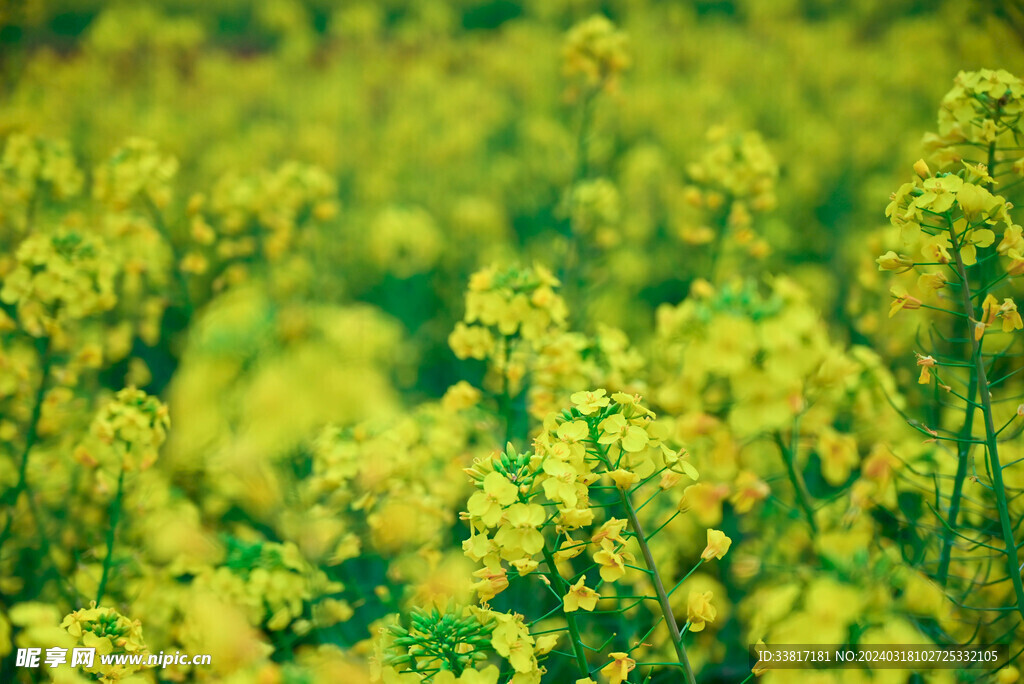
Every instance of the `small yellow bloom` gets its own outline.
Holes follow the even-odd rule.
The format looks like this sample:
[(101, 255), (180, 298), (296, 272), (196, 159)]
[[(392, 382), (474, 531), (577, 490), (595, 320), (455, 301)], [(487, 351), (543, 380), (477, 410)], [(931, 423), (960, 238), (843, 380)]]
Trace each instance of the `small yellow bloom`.
[(953, 259), (948, 250), (953, 247), (947, 235), (941, 233), (936, 235), (928, 237), (924, 242), (921, 249), (922, 255), (930, 262), (935, 262), (943, 264), (948, 264)]
[(546, 517), (545, 509), (537, 504), (516, 503), (507, 509), (502, 523), (495, 535), (494, 540), (505, 552), (512, 553), (518, 552), (530, 556), (540, 552), (543, 547), (543, 537), (539, 529), (544, 524)]
[(893, 287), (890, 291), (894, 298), (890, 307), (889, 316), (891, 318), (898, 312), (902, 310), (908, 310), (919, 309), (922, 304), (921, 300)]
[(628, 452), (638, 452), (645, 448), (649, 440), (649, 436), (643, 428), (629, 423), (622, 414), (615, 414), (603, 420), (599, 425), (602, 434), (598, 440), (600, 444), (613, 444), (620, 441), (623, 449)]
[(999, 304), (998, 300), (992, 294), (987, 294), (982, 303), (982, 316), (981, 321), (986, 325), (992, 325), (995, 321), (998, 314)]
[[(537, 637), (534, 648), (535, 655), (546, 655), (556, 646), (560, 638), (560, 634), (550, 634)], [(496, 678), (494, 684), (498, 683)]]
[(817, 451), (821, 461), (822, 474), (826, 481), (835, 486), (843, 484), (848, 478), (852, 469), (857, 466), (860, 460), (858, 447), (856, 439), (851, 435), (839, 433), (829, 428), (823, 428), (820, 432)]
[(563, 608), (565, 612), (574, 612), (581, 608), (586, 611), (593, 611), (600, 597), (598, 593), (585, 585), (586, 576), (584, 574), (577, 583), (571, 586), (569, 591), (563, 598)]
[(733, 541), (720, 530), (711, 529), (707, 529), (707, 545), (700, 557), (706, 561), (710, 560), (714, 558), (721, 559), (728, 551)]
[(620, 684), (628, 678), (629, 674), (636, 666), (636, 661), (629, 657), (629, 654), (621, 652), (614, 652), (609, 654), (613, 661), (601, 669), (601, 673), (608, 678), (610, 684)]
[(987, 165), (983, 164), (971, 164), (966, 161), (961, 160), (961, 162), (971, 178), (971, 182), (980, 181), (989, 184), (999, 184), (989, 173)]
[(588, 434), (588, 427), (586, 422), (582, 420), (576, 420), (563, 423), (557, 427), (556, 433), (559, 439), (568, 443), (573, 443), (581, 441), (587, 438)]
[(443, 408), (448, 411), (454, 412), (469, 408), (477, 404), (481, 397), (481, 392), (463, 379), (448, 388), (441, 400)]
[(604, 547), (613, 548), (615, 544), (625, 544), (627, 540), (621, 535), (629, 523), (624, 519), (609, 518), (593, 535), (591, 541)]
[(448, 339), (449, 345), (456, 357), (463, 359), (471, 358), (482, 360), (492, 353), (495, 347), (495, 342), (489, 330), (483, 327), (474, 325), (470, 326), (462, 322), (457, 322)]
[(543, 472), (549, 476), (543, 483), (545, 494), (549, 500), (561, 503), (568, 507), (575, 507), (578, 501), (577, 488), (577, 471), (572, 465), (556, 458), (547, 458), (543, 465)]
[(927, 272), (923, 273), (918, 277), (917, 282), (918, 288), (924, 291), (939, 290), (947, 286), (948, 282), (948, 278), (942, 271), (937, 272)]
[(483, 491), (479, 491), (473, 494), (467, 503), (467, 509), (470, 515), (481, 520), (487, 527), (493, 527), (500, 521), (505, 509), (518, 500), (518, 488), (499, 472), (493, 471), (483, 478)]
[(593, 554), (594, 561), (600, 565), (600, 572), (602, 579), (606, 582), (614, 582), (622, 578), (625, 574), (626, 561), (634, 561), (633, 555), (625, 551), (616, 552), (608, 548), (603, 548)]
[(581, 414), (586, 415), (590, 415), (601, 408), (608, 406), (609, 400), (604, 389), (597, 389), (592, 391), (577, 392), (571, 395), (570, 399)]
[(1024, 250), (1012, 249), (1008, 250), (1006, 255), (1011, 259), (1011, 263), (1007, 269), (1007, 273), (1012, 276), (1018, 276), (1024, 274)]
[(566, 534), (566, 540), (562, 543), (557, 551), (555, 551), (554, 556), (558, 561), (566, 560), (577, 557), (586, 549), (586, 542), (579, 542), (573, 539), (570, 535)]
[(1003, 332), (1010, 332), (1024, 328), (1024, 323), (1012, 298), (1005, 298), (998, 311), (998, 317), (1002, 319), (1002, 328)]
[(918, 384), (929, 384), (931, 377), (930, 369), (935, 366), (935, 360), (931, 355), (925, 356), (917, 353), (917, 365), (921, 367), (921, 372), (919, 377)]
[(749, 512), (754, 504), (765, 499), (770, 493), (770, 487), (753, 472), (749, 470), (743, 470), (738, 474), (734, 483), (735, 489), (729, 500), (733, 505), (735, 511), (741, 514)]
[(708, 591), (704, 592), (690, 592), (687, 605), (687, 615), (690, 626), (690, 631), (695, 632), (701, 631), (705, 628), (706, 623), (713, 622), (717, 615), (717, 610), (712, 604), (713, 592)]
[(483, 567), (472, 574), (480, 580), (472, 586), (481, 602), (486, 602), (493, 598), (498, 594), (508, 588), (509, 584), (506, 569), (499, 566), (491, 567)]
[[(769, 669), (763, 661), (759, 660), (752, 668), (752, 672), (756, 677), (760, 677)], [(759, 639), (754, 650), (758, 651), (765, 650), (766, 646), (765, 642)]]
[(895, 251), (890, 250), (883, 255), (877, 258), (876, 262), (879, 266), (879, 271), (891, 271), (904, 272), (913, 268), (914, 264), (913, 260), (903, 255), (899, 255)]
[(719, 524), (722, 519), (722, 504), (729, 494), (729, 486), (723, 483), (715, 485), (708, 482), (701, 482), (685, 488), (678, 504), (678, 510), (685, 513), (692, 510), (700, 523), (704, 525), (712, 525)]
[(615, 484), (617, 488), (625, 490), (637, 483), (640, 479), (638, 474), (628, 470), (620, 468), (609, 473), (609, 475)]
[(1024, 248), (1024, 230), (1019, 224), (1012, 224), (1004, 230), (1002, 238), (996, 250), (1001, 254), (1006, 254), (1009, 250), (1014, 249), (1020, 250)]
[(491, 643), (496, 652), (508, 661), (517, 673), (535, 673), (538, 666), (535, 651), (535, 641), (529, 632), (529, 628), (523, 623), (522, 616), (517, 614), (492, 614), (499, 623), (492, 633)]
[(593, 510), (588, 507), (583, 508), (563, 509), (559, 509), (558, 523), (559, 529), (564, 529), (568, 530), (577, 529), (584, 526), (589, 525), (593, 522), (594, 516)]

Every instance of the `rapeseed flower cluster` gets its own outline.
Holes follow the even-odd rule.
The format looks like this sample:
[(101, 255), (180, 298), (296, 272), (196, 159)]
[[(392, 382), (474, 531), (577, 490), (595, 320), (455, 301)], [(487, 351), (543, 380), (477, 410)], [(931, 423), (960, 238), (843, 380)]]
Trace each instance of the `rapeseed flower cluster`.
[(99, 674), (99, 680), (105, 684), (119, 682), (126, 679), (139, 670), (140, 666), (129, 663), (108, 665), (101, 662), (99, 655), (122, 654), (147, 654), (147, 648), (143, 638), (141, 623), (137, 620), (132, 620), (109, 608), (100, 608), (93, 606), (78, 610), (67, 615), (60, 625), (82, 646), (95, 649), (97, 655), (92, 666), (86, 670)]
[(64, 231), (53, 234), (38, 233), (26, 238), (18, 247), (15, 265), (6, 276), (0, 294), (0, 301), (14, 306), (21, 327), (34, 337), (56, 337), (61, 344), (71, 322), (110, 310), (116, 305), (115, 280), (118, 268), (102, 240), (90, 235)]

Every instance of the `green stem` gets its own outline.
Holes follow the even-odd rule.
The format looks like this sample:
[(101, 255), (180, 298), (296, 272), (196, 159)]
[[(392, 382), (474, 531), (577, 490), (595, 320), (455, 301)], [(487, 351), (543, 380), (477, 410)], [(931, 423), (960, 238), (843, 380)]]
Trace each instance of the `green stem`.
[(182, 300), (182, 305), (186, 313), (190, 314), (193, 310), (193, 304), (185, 275), (181, 268), (182, 255), (172, 238), (159, 209), (148, 194), (142, 193), (141, 197), (146, 208), (152, 218), (154, 227), (171, 251), (173, 262), (172, 269)]
[(937, 580), (941, 586), (946, 586), (953, 544), (953, 531), (956, 527), (962, 497), (963, 485), (966, 478), (967, 464), (970, 447), (970, 441), (973, 430), (973, 422), (975, 409), (972, 403), (977, 392), (977, 377), (973, 372), (970, 378), (967, 397), (969, 401), (965, 409), (965, 416), (957, 453), (958, 463), (951, 498), (946, 527), (937, 575)]
[(731, 232), (728, 221), (729, 209), (731, 202), (731, 197), (727, 197), (723, 202), (723, 206), (718, 212), (713, 223), (717, 228), (710, 250), (710, 263), (708, 271), (708, 279), (712, 284), (717, 286), (721, 284), (720, 273), (723, 269), (723, 265), (727, 263), (725, 252), (731, 248), (731, 243), (729, 239)]
[[(997, 434), (995, 429), (992, 411), (992, 403), (984, 361), (981, 351), (981, 342), (975, 335), (974, 326), (969, 318), (967, 334), (971, 344), (972, 356), (985, 424), (987, 457), (992, 475), (992, 489), (996, 500), (1008, 574), (1014, 590), (1018, 612), (1024, 619), (1024, 585), (1021, 578), (1020, 564), (1010, 519), (1007, 497), (998, 453)], [(948, 229), (951, 238), (957, 273), (963, 283), (962, 293), (964, 310), (973, 319), (974, 310), (968, 279), (951, 217), (947, 214)]]
[[(979, 258), (979, 268), (981, 275), (981, 282), (995, 284), (995, 277), (993, 270), (997, 262), (990, 260), (984, 260)], [(987, 170), (991, 176), (994, 172), (996, 161), (995, 157), (997, 149), (996, 141), (994, 140), (989, 143), (987, 154)], [(996, 192), (994, 183), (986, 183), (984, 188), (994, 195)], [(996, 110), (994, 114), (995, 120), (998, 123), (1000, 115), (1000, 108), (997, 104)], [(995, 252), (995, 245), (985, 249)], [(978, 257), (981, 257), (980, 248)]]
[(695, 679), (686, 650), (682, 642), (682, 636), (672, 610), (667, 593), (644, 534), (634, 506), (625, 491), (619, 490), (622, 505), (626, 512), (654, 586), (660, 607), (668, 629), (678, 660), (684, 671), (687, 684), (695, 684)]
[[(569, 223), (569, 233), (567, 237), (566, 253), (559, 274), (565, 298), (570, 305), (570, 316), (578, 316), (582, 303), (579, 299), (583, 287), (581, 271), (584, 265), (583, 245), (579, 238), (580, 226), (576, 225), (574, 218), (574, 212), (570, 212)], [(590, 90), (584, 95), (581, 105), (580, 118), (576, 144), (576, 165), (569, 193), (575, 192), (577, 185), (589, 176), (589, 142), (593, 111), (598, 94), (597, 90)]]
[(668, 596), (670, 596), (676, 592), (682, 585), (689, 577), (701, 567), (704, 562), (704, 558), (700, 558), (694, 566), (684, 577), (680, 579), (672, 589), (667, 592)]
[(38, 177), (33, 192), (26, 207), (24, 222), (24, 232), (26, 236), (31, 234), (33, 230), (36, 215), (40, 201), (40, 191)]
[(119, 475), (117, 489), (115, 497), (111, 504), (110, 513), (110, 526), (108, 530), (106, 541), (106, 552), (96, 598), (96, 604), (99, 605), (104, 595), (112, 563), (117, 528), (119, 521), (122, 507), (124, 478), (125, 471), (122, 466)]
[[(52, 362), (49, 338), (45, 338), (40, 354), (41, 362), (41, 376), (33, 402), (32, 411), (24, 445), (19, 464), (18, 479), (14, 489), (9, 493), (10, 506), (3, 530), (0, 534), (0, 549), (7, 540), (12, 530), (18, 499), (28, 486), (27, 481), (28, 464), (31, 452), (38, 438), (38, 426), (46, 389), (47, 380)], [(42, 522), (36, 521), (41, 526)]]
[[(573, 612), (564, 612), (578, 668), (583, 678), (589, 677), (589, 668), (576, 616)], [(548, 578), (554, 586), (560, 597), (564, 597), (569, 591), (564, 580), (558, 572), (556, 562), (549, 548), (545, 545), (542, 552), (549, 569)]]
[(576, 150), (576, 167), (574, 175), (574, 183), (584, 179), (589, 175), (589, 145), (590, 129), (594, 106), (599, 90), (589, 90), (584, 96), (581, 106), (580, 122), (578, 132)]
[(813, 509), (810, 500), (810, 495), (803, 480), (796, 468), (795, 460), (799, 431), (799, 418), (795, 418), (791, 435), (791, 443), (787, 447), (780, 432), (775, 434), (775, 439), (781, 453), (787, 472), (788, 477), (795, 491), (797, 502), (805, 516), (813, 534), (818, 532)]

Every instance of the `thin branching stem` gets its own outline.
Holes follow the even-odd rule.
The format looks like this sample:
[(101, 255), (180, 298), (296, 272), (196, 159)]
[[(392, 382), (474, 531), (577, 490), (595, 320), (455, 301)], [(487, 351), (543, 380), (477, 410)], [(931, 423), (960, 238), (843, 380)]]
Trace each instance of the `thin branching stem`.
[(680, 664), (683, 668), (688, 684), (695, 684), (695, 679), (679, 629), (670, 604), (669, 599), (649, 546), (644, 536), (642, 527), (632, 503), (625, 491), (620, 491), (620, 497), (631, 526), (636, 534), (636, 539), (650, 574), (667, 627)]
[(796, 453), (799, 437), (799, 416), (794, 419), (789, 446), (785, 442), (780, 432), (776, 432), (775, 441), (780, 450), (787, 471), (787, 475), (795, 491), (798, 504), (804, 515), (813, 534), (817, 534), (817, 527), (809, 493), (804, 482), (796, 468)]
[(1014, 591), (1017, 610), (1024, 619), (1024, 584), (1021, 579), (1020, 564), (1010, 519), (1005, 485), (998, 453), (998, 441), (993, 417), (991, 397), (984, 360), (981, 354), (981, 342), (973, 333), (973, 316), (974, 310), (965, 267), (951, 216), (947, 215), (948, 230), (951, 238), (956, 269), (965, 284), (962, 291), (964, 312), (970, 316), (968, 323), (968, 337), (971, 341), (971, 353), (974, 364), (978, 393), (981, 400), (986, 436), (987, 463), (992, 481), (992, 489), (996, 501), (1008, 572)]
[(101, 576), (97, 591), (96, 604), (99, 605), (104, 595), (113, 561), (113, 552), (115, 544), (117, 527), (120, 519), (123, 500), (125, 470), (122, 466), (119, 475), (116, 493), (110, 508), (110, 525), (108, 529), (106, 540), (106, 553), (103, 564)]
[[(583, 677), (588, 677), (589, 669), (580, 630), (574, 612), (564, 612), (578, 669)], [(543, 549), (543, 554), (549, 569), (548, 578), (554, 586), (553, 590), (558, 594), (560, 601), (568, 592), (565, 582), (557, 570), (557, 564), (550, 549), (545, 545)]]
[(936, 579), (941, 586), (945, 586), (947, 581), (952, 547), (952, 535), (956, 527), (960, 509), (963, 487), (967, 472), (967, 465), (971, 442), (970, 438), (973, 431), (973, 422), (975, 411), (973, 400), (977, 392), (977, 376), (972, 372), (967, 396), (971, 399), (965, 410), (964, 421), (961, 432), (961, 439), (957, 451), (957, 468), (953, 486), (943, 542), (939, 566)]
[[(45, 338), (41, 343), (40, 355), (41, 373), (39, 382), (33, 402), (32, 410), (19, 463), (18, 478), (17, 482), (10, 494), (10, 506), (3, 530), (0, 533), (0, 549), (7, 540), (11, 532), (16, 511), (18, 498), (28, 489), (27, 473), (30, 454), (38, 438), (38, 427), (41, 415), (52, 358), (49, 338)], [(41, 531), (41, 520), (37, 522)]]

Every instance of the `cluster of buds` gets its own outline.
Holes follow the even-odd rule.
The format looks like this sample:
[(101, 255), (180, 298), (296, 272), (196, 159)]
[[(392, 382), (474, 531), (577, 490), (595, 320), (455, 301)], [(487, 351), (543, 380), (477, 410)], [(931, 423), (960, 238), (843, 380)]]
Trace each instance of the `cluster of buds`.
[(115, 473), (146, 470), (155, 463), (160, 448), (166, 439), (170, 421), (167, 406), (157, 398), (132, 387), (121, 390), (104, 406), (93, 420), (88, 441), (76, 449), (76, 458), (86, 465)]
[[(68, 614), (61, 623), (61, 627), (86, 648), (95, 648), (100, 655), (145, 655), (146, 645), (143, 638), (141, 621), (132, 620), (109, 607), (97, 607), (94, 601), (90, 607), (81, 609)], [(127, 662), (115, 664), (107, 664), (96, 658), (93, 665), (86, 667), (88, 671), (98, 674), (101, 682), (118, 682), (140, 669), (140, 665)]]
[(760, 257), (768, 253), (768, 243), (753, 232), (754, 216), (774, 209), (777, 203), (775, 192), (779, 172), (777, 162), (758, 133), (753, 131), (736, 132), (717, 125), (707, 132), (708, 147), (701, 157), (686, 168), (690, 183), (682, 192), (677, 231), (684, 241), (695, 244), (710, 243), (718, 231), (728, 230), (728, 242), (722, 242), (722, 248), (741, 245), (751, 256)]
[(61, 337), (70, 322), (110, 310), (116, 305), (115, 282), (118, 268), (102, 241), (97, 236), (73, 232), (58, 232), (50, 235), (40, 232), (31, 235), (21, 242), (16, 254), (16, 266), (3, 279), (0, 301), (16, 306), (19, 322), (24, 331), (35, 337)]
[(490, 359), (495, 369), (507, 379), (509, 395), (517, 395), (519, 384), (526, 373), (530, 355), (534, 353), (556, 332), (565, 329), (567, 314), (565, 302), (556, 292), (559, 282), (550, 271), (539, 265), (529, 268), (503, 268), (493, 265), (473, 274), (469, 282), (464, 319), (456, 324), (448, 339), (449, 345), (458, 358)]
[(603, 90), (612, 92), (617, 88), (619, 75), (628, 68), (631, 62), (628, 52), (628, 37), (605, 16), (595, 15), (573, 26), (566, 36), (563, 49), (563, 73), (568, 82), (567, 99), (574, 100), (582, 94), (587, 95)]
[(939, 112), (939, 134), (927, 136), (925, 143), (936, 147), (953, 143), (967, 142), (988, 144), (995, 141), (1002, 134), (1014, 130), (1024, 108), (1024, 82), (1005, 70), (980, 69), (972, 72), (961, 71), (954, 80), (954, 86), (943, 98)]
[(172, 199), (172, 182), (178, 170), (177, 158), (162, 152), (154, 141), (141, 138), (131, 138), (103, 164), (96, 168), (92, 193), (99, 200), (118, 210), (126, 209), (137, 199), (151, 202), (161, 208), (166, 207)]
[(6, 203), (25, 204), (31, 201), (41, 186), (47, 187), (56, 199), (64, 199), (78, 195), (83, 185), (83, 175), (77, 165), (67, 140), (41, 138), (15, 132), (7, 138), (0, 160), (0, 192)]
[(410, 625), (408, 629), (398, 624), (387, 626), (387, 630), (393, 638), (391, 642), (392, 652), (385, 655), (384, 664), (398, 668), (410, 668), (416, 671), (433, 667), (450, 670), (458, 674), (486, 659), (491, 651), (491, 636), (497, 624), (494, 620), (481, 620), (482, 611), (442, 612), (435, 608), (428, 612), (415, 608), (410, 612)]

